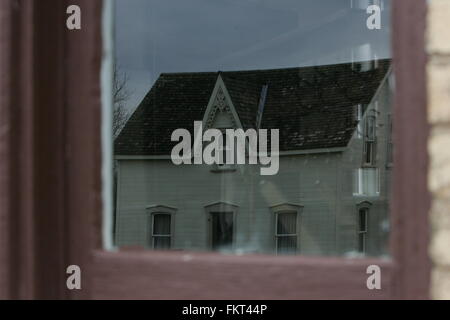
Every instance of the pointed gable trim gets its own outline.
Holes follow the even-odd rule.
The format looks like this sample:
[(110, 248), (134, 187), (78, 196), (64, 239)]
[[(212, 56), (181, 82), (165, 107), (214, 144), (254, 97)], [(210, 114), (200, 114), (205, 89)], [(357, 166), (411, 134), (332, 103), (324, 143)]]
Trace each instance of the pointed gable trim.
[(212, 93), (203, 118), (203, 127), (205, 130), (211, 128), (214, 122), (217, 111), (222, 112), (224, 111), (230, 114), (235, 129), (243, 127), (232, 101), (231, 97), (221, 76), (219, 72), (215, 86)]

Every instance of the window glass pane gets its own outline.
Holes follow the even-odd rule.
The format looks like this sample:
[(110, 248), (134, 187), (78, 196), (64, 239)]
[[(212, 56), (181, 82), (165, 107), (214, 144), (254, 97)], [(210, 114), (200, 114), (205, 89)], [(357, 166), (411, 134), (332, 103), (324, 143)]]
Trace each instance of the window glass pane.
[(365, 253), (365, 237), (366, 237), (365, 233), (360, 233), (358, 236), (358, 252), (361, 253)]
[(171, 216), (167, 214), (155, 214), (154, 217), (153, 234), (156, 235), (170, 235)]
[(233, 242), (233, 213), (212, 213), (212, 248), (215, 250), (225, 249), (231, 247)]
[(376, 138), (376, 127), (375, 121), (376, 123), (376, 118), (372, 116), (371, 116), (367, 118), (366, 125), (366, 137), (368, 141), (374, 141)]
[(371, 256), (387, 255), (390, 197), (393, 172), (392, 108), (394, 81), (391, 54), (390, 0), (114, 0), (115, 5), (113, 102), (110, 108), (113, 118), (114, 159), (113, 182), (114, 211), (112, 216), (114, 245), (119, 248), (140, 246), (184, 251), (215, 251), (240, 254), (292, 254), (353, 257), (361, 252)]
[(357, 195), (371, 197), (377, 197), (380, 193), (380, 173), (378, 168), (359, 168), (354, 171), (354, 181), (353, 179), (354, 187), (354, 195), (357, 196)]
[(296, 234), (296, 226), (297, 220), (296, 218), (297, 214), (295, 213), (280, 213), (279, 215), (278, 213), (277, 233), (278, 235), (295, 234)]
[(366, 217), (367, 209), (361, 209), (359, 212), (359, 231), (362, 232), (366, 231)]
[(280, 254), (292, 254), (296, 253), (297, 247), (297, 237), (293, 236), (285, 236), (281, 237), (278, 237), (277, 244), (277, 253)]
[(170, 249), (170, 241), (171, 241), (170, 237), (160, 237), (155, 236), (153, 239), (154, 246), (152, 247), (155, 249), (163, 250)]

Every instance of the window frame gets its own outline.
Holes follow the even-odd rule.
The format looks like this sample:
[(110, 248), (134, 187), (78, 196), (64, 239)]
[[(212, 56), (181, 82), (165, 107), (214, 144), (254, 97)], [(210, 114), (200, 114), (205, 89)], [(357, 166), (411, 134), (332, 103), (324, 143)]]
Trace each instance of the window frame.
[[(356, 230), (357, 236), (357, 252), (360, 254), (366, 255), (367, 253), (367, 239), (369, 232), (370, 212), (371, 206), (372, 208), (372, 203), (368, 201), (363, 201), (357, 205), (356, 208), (356, 212), (357, 216), (356, 221), (357, 226)], [(365, 230), (361, 232), (360, 223), (360, 214), (363, 209), (365, 213)], [(360, 238), (361, 233), (364, 234), (364, 250), (360, 252), (359, 245)]]
[[(230, 144), (228, 140), (228, 136), (226, 133), (227, 130), (234, 130), (234, 128), (225, 127), (223, 128), (214, 128), (221, 131), (222, 135), (222, 144), (220, 150), (221, 155), (222, 153), (222, 164), (216, 163), (211, 171), (216, 173), (225, 172), (233, 172), (237, 171), (237, 165), (235, 160), (235, 164), (227, 164), (227, 154), (230, 150), (231, 149), (229, 144)], [(236, 160), (236, 143), (233, 144), (235, 150), (233, 152), (234, 159)]]
[(174, 233), (175, 225), (175, 214), (177, 213), (177, 209), (169, 206), (159, 205), (152, 206), (146, 206), (146, 212), (148, 216), (149, 224), (149, 228), (147, 236), (147, 245), (153, 249), (154, 249), (154, 236), (158, 236), (162, 237), (164, 235), (154, 235), (154, 219), (156, 215), (168, 215), (170, 218), (170, 234), (166, 237), (170, 237), (170, 250), (173, 248), (175, 231)]
[[(298, 242), (299, 244), (299, 240), (298, 219), (298, 213), (295, 211), (280, 211), (275, 214), (275, 246), (276, 254), (278, 255), (280, 254), (279, 249), (279, 242), (280, 238), (284, 238), (295, 237), (295, 242), (296, 244), (295, 251), (296, 255), (299, 251)], [(279, 234), (278, 231), (278, 224), (280, 216), (280, 215), (284, 215), (282, 214), (295, 214), (295, 229), (296, 227), (295, 233), (291, 234)]]
[(269, 208), (273, 217), (272, 222), (273, 220), (274, 232), (274, 251), (276, 255), (278, 255), (277, 230), (278, 214), (287, 213), (296, 213), (296, 254), (301, 254), (301, 214), (304, 206), (300, 204), (286, 203), (280, 203)]
[[(358, 234), (358, 253), (364, 254), (364, 256), (367, 252), (367, 244), (366, 244), (368, 232), (367, 228), (368, 220), (368, 213), (369, 209), (367, 208), (363, 208), (358, 210), (358, 217), (359, 227), (357, 232)], [(362, 230), (361, 225), (361, 214), (363, 214), (364, 220), (364, 230)], [(360, 247), (361, 241), (362, 239), (362, 248)]]
[[(5, 174), (0, 182), (0, 228), (3, 241), (0, 250), (0, 298), (29, 298), (77, 299), (81, 298), (202, 299), (429, 299), (430, 265), (428, 254), (430, 196), (427, 187), (427, 150), (428, 126), (426, 112), (426, 59), (424, 37), (426, 14), (426, 1), (395, 0), (393, 4), (393, 38), (394, 66), (397, 81), (394, 112), (395, 172), (391, 220), (390, 251), (393, 259), (356, 259), (303, 257), (277, 257), (261, 255), (227, 256), (215, 253), (149, 252), (138, 249), (110, 252), (102, 250), (102, 212), (100, 75), (102, 51), (102, 0), (49, 1), (7, 0), (0, 2), (1, 70), (20, 71), (4, 73), (0, 80), (1, 117), (0, 126), (9, 128), (0, 137), (0, 172)], [(83, 273), (83, 291), (69, 291), (65, 287), (65, 268), (71, 264), (79, 265)], [(72, 32), (65, 29), (66, 9), (69, 4), (79, 5), (83, 11), (83, 28)], [(368, 290), (366, 268), (373, 264), (380, 266), (382, 273), (382, 290)], [(403, 188), (406, 184), (415, 188)]]
[(220, 201), (210, 204), (206, 205), (204, 208), (206, 215), (206, 227), (207, 227), (205, 243), (207, 244), (206, 248), (207, 247), (213, 250), (213, 221), (212, 216), (213, 214), (228, 213), (232, 213), (233, 225), (232, 245), (231, 248), (233, 249), (235, 248), (237, 228), (237, 217), (239, 206), (224, 201)]
[(221, 215), (231, 215), (232, 229), (231, 239), (231, 243), (230, 247), (232, 251), (235, 247), (235, 215), (233, 211), (224, 211), (216, 212), (214, 211), (209, 213), (209, 217), (210, 221), (209, 226), (210, 242), (210, 246), (209, 246), (211, 250), (217, 252), (221, 250), (219, 248), (215, 248), (214, 237), (215, 232), (214, 223), (214, 218)]
[[(151, 237), (152, 249), (155, 250), (155, 238), (169, 238), (169, 249), (166, 250), (170, 250), (172, 247), (172, 226), (171, 228), (172, 222), (172, 215), (168, 213), (158, 212), (151, 215), (152, 227)], [(169, 227), (170, 229), (168, 234), (155, 234), (155, 218), (158, 216), (168, 216), (169, 218)]]
[[(377, 119), (376, 115), (368, 114), (364, 118), (363, 148), (363, 167), (372, 167), (376, 166), (377, 148)], [(367, 161), (368, 156), (369, 152), (369, 145), (370, 147), (370, 161)], [(371, 133), (369, 131), (371, 126), (373, 137), (370, 137)], [(372, 126), (369, 125), (371, 121), (373, 121)]]

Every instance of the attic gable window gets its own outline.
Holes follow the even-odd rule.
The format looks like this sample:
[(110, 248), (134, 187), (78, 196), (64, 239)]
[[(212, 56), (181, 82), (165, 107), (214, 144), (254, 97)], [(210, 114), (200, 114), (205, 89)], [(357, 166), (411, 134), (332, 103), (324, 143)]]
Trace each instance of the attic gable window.
[[(236, 159), (236, 149), (235, 144), (225, 132), (229, 129), (235, 129), (239, 126), (238, 123), (240, 122), (232, 101), (221, 75), (219, 74), (216, 81), (215, 88), (211, 96), (210, 101), (204, 115), (204, 121), (207, 130), (213, 128), (220, 130), (222, 134), (222, 143), (220, 151), (220, 158), (222, 163), (216, 164), (213, 165), (211, 171), (215, 172), (236, 171), (236, 164), (227, 164), (227, 158), (227, 154), (231, 154)], [(231, 149), (233, 144), (234, 145), (234, 150)], [(231, 162), (236, 163), (236, 160)]]
[[(222, 140), (221, 155), (222, 163), (215, 165), (215, 169), (221, 171), (233, 171), (236, 169), (236, 165), (234, 164), (227, 164), (227, 154), (231, 154), (235, 159), (236, 157), (236, 147), (234, 143), (234, 150), (232, 150), (231, 144), (231, 140), (230, 136), (226, 134), (226, 130), (232, 128), (222, 128), (224, 129), (219, 129), (221, 130), (223, 139)], [(236, 161), (233, 161), (233, 163), (236, 163)]]
[(216, 129), (231, 128), (231, 127), (236, 128), (240, 126), (240, 121), (237, 113), (227, 89), (220, 73), (215, 82), (215, 86), (211, 95), (203, 118), (203, 122), (205, 129), (216, 128)]

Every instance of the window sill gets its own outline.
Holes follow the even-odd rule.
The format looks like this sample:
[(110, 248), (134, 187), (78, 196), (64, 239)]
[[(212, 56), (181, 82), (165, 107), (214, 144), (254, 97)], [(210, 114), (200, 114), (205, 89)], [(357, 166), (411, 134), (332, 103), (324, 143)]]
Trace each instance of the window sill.
[(209, 170), (214, 173), (231, 172), (235, 172), (237, 170), (236, 167), (232, 166), (234, 167), (216, 167), (218, 166), (214, 167), (216, 168)]
[(369, 194), (357, 194), (353, 193), (353, 197), (364, 198), (378, 198), (380, 197), (380, 193), (368, 195)]
[(362, 163), (361, 168), (377, 168), (379, 167), (375, 164), (363, 164)]

